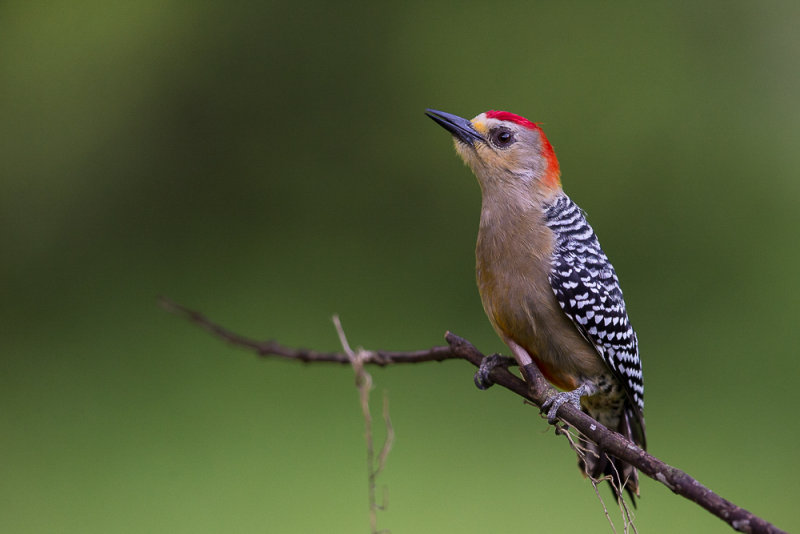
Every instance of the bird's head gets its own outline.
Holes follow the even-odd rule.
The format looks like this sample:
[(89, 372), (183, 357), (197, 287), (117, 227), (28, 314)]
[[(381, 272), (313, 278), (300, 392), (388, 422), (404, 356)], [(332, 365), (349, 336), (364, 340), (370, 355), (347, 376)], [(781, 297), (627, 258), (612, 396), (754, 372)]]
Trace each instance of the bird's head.
[(484, 197), (491, 196), (525, 195), (544, 199), (550, 198), (561, 190), (559, 165), (553, 149), (540, 127), (536, 124), (518, 115), (503, 111), (487, 111), (470, 120), (444, 112), (428, 109), (426, 115), (453, 134), (456, 151), (472, 169), (479, 181)]

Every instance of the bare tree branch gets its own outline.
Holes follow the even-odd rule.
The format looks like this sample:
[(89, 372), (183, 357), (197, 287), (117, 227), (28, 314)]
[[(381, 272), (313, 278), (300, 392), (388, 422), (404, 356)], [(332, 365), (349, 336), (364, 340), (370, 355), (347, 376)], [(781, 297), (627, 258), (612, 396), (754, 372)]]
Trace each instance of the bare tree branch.
[[(351, 365), (351, 361), (345, 353), (326, 353), (308, 349), (287, 347), (273, 340), (265, 341), (259, 341), (248, 338), (225, 328), (211, 321), (199, 312), (187, 308), (165, 297), (159, 297), (158, 301), (160, 306), (168, 312), (181, 316), (215, 336), (235, 346), (249, 350), (262, 357), (277, 357), (309, 363), (325, 362)], [(449, 347), (442, 346), (424, 350), (405, 352), (381, 351), (364, 351), (364, 363), (383, 367), (391, 364), (406, 363), (417, 363), (433, 361), (442, 361), (450, 359), (463, 359), (463, 357), (454, 353)]]
[[(648, 453), (616, 432), (612, 431), (569, 403), (565, 403), (556, 412), (559, 419), (599, 445), (606, 452), (636, 467), (640, 472), (661, 483), (674, 492), (696, 503), (740, 532), (756, 534), (787, 534), (783, 530), (718, 495), (689, 475)], [(163, 297), (158, 300), (163, 308), (188, 320), (232, 345), (250, 350), (262, 357), (274, 356), (306, 362), (327, 362), (351, 364), (351, 358), (345, 353), (321, 353), (313, 350), (290, 348), (273, 341), (256, 341), (233, 332), (211, 321), (201, 314)], [(448, 345), (410, 352), (392, 351), (361, 351), (360, 363), (382, 366), (409, 363), (463, 359), (479, 367), (484, 355), (469, 342), (448, 331), (445, 336)], [(506, 366), (499, 365), (492, 370), (490, 376), (493, 382), (521, 396), (539, 407), (555, 390), (532, 363), (520, 369), (525, 381), (511, 373)]]

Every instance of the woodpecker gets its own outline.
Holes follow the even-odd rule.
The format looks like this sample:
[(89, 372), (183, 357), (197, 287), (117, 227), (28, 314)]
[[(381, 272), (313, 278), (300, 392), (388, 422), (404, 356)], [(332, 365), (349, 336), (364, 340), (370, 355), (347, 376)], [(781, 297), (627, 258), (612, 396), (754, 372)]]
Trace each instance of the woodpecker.
[[(456, 151), (476, 176), (483, 196), (476, 250), (476, 279), (483, 306), (493, 328), (510, 349), (520, 367), (534, 362), (550, 383), (564, 391), (545, 402), (549, 422), (554, 423), (558, 407), (569, 401), (605, 426), (617, 431), (646, 449), (642, 371), (637, 337), (630, 323), (617, 276), (584, 213), (562, 190), (559, 164), (552, 147), (539, 125), (511, 112), (487, 111), (470, 120), (429, 108), (425, 114), (453, 134)], [(634, 503), (638, 492), (638, 472), (631, 466), (603, 453), (596, 444), (581, 440), (587, 451), (578, 461), (583, 472), (595, 479), (606, 475), (618, 500), (624, 487)], [(483, 365), (475, 380), (484, 390), (489, 372)]]

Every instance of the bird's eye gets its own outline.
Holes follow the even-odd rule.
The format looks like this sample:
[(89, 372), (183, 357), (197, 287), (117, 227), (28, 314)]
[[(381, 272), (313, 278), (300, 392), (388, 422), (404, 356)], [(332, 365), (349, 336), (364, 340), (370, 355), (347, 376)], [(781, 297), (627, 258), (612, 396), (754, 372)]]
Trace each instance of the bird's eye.
[(494, 145), (500, 148), (504, 148), (508, 146), (513, 143), (514, 139), (512, 132), (506, 129), (500, 129), (492, 133), (492, 140)]

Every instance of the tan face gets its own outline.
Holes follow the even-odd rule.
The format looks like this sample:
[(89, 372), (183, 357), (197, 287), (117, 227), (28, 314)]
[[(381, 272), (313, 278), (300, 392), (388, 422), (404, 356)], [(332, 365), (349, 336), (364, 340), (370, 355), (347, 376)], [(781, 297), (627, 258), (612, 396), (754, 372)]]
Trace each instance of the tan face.
[(522, 182), (529, 185), (547, 178), (550, 164), (549, 158), (543, 152), (543, 136), (539, 128), (533, 129), (510, 121), (488, 118), (484, 112), (471, 120), (472, 127), (483, 137), (470, 143), (456, 138), (455, 142), (456, 150), (465, 162), (472, 168), (483, 188), (501, 183)]
[(472, 169), (480, 184), (484, 199), (501, 206), (512, 202), (525, 204), (550, 199), (561, 191), (559, 165), (551, 145), (538, 125), (512, 113), (501, 111), (488, 111), (477, 116), (471, 121), (449, 113), (428, 109), (425, 114), (453, 135), (457, 152)]

